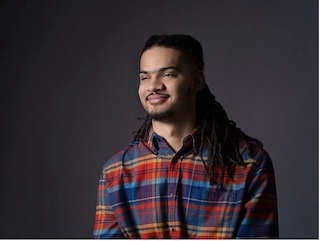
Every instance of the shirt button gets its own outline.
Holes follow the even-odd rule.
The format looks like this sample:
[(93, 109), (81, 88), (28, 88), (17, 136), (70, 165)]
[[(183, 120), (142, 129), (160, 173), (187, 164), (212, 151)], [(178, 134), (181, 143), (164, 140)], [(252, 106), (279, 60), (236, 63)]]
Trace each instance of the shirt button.
[(169, 197), (173, 197), (173, 193), (172, 192), (169, 196)]

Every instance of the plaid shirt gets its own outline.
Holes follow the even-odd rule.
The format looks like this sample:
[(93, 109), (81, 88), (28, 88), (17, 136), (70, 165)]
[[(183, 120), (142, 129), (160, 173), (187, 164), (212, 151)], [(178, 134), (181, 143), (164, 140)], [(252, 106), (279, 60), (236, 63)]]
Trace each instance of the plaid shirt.
[[(94, 233), (95, 238), (205, 238), (209, 239), (243, 237), (278, 237), (277, 206), (273, 166), (269, 155), (262, 149), (255, 147), (250, 153), (246, 144), (241, 144), (240, 153), (247, 166), (235, 168), (233, 180), (225, 176), (223, 180), (223, 189), (216, 185), (210, 186), (198, 148), (199, 144), (199, 134), (196, 130), (184, 138), (182, 149), (175, 153), (162, 137), (151, 131), (147, 142), (137, 141), (132, 142), (126, 149), (113, 156), (105, 165), (99, 182)], [(214, 173), (218, 179), (222, 171), (216, 167)], [(205, 163), (208, 155), (207, 150), (203, 150), (202, 155)]]

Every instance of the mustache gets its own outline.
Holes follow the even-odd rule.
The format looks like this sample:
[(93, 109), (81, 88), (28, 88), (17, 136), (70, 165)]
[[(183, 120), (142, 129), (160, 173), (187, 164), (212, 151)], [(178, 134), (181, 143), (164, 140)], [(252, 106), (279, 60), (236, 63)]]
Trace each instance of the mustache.
[(150, 93), (149, 95), (147, 95), (146, 99), (147, 99), (151, 96), (158, 96), (169, 97), (170, 95), (164, 93), (158, 92), (154, 92)]

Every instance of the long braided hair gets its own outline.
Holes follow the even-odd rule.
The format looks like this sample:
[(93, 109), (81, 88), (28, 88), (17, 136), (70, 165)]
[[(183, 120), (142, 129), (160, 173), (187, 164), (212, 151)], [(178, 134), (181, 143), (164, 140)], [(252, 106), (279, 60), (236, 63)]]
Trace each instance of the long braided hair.
[[(199, 149), (200, 154), (206, 148), (208, 152), (208, 158), (206, 162), (201, 156), (207, 176), (211, 185), (217, 184), (222, 185), (225, 171), (231, 180), (233, 176), (234, 166), (246, 166), (239, 152), (239, 146), (241, 142), (245, 142), (249, 144), (255, 145), (262, 147), (262, 143), (258, 140), (247, 135), (238, 128), (235, 122), (229, 119), (225, 111), (220, 103), (216, 101), (215, 96), (211, 93), (207, 84), (204, 84), (203, 88), (197, 93), (196, 100), (196, 110), (197, 126), (200, 132), (201, 137), (201, 141)], [(173, 48), (183, 52), (187, 58), (195, 64), (199, 70), (204, 71), (203, 53), (201, 44), (191, 36), (178, 34), (179, 35), (155, 35), (150, 37), (147, 41), (141, 53), (155, 46), (166, 47)], [(134, 134), (135, 140), (140, 140), (145, 141), (148, 136), (152, 123), (152, 119), (147, 115), (142, 125)], [(214, 172), (215, 167), (221, 168), (221, 173), (220, 180), (217, 181)]]

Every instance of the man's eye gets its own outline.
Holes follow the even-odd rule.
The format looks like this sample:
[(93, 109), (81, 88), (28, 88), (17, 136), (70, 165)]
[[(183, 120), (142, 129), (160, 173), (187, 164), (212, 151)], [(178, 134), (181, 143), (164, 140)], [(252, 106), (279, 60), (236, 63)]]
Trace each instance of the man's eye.
[(146, 80), (147, 78), (147, 76), (142, 76), (141, 75), (140, 80)]
[(164, 73), (163, 76), (166, 77), (173, 77), (175, 75), (171, 73)]

